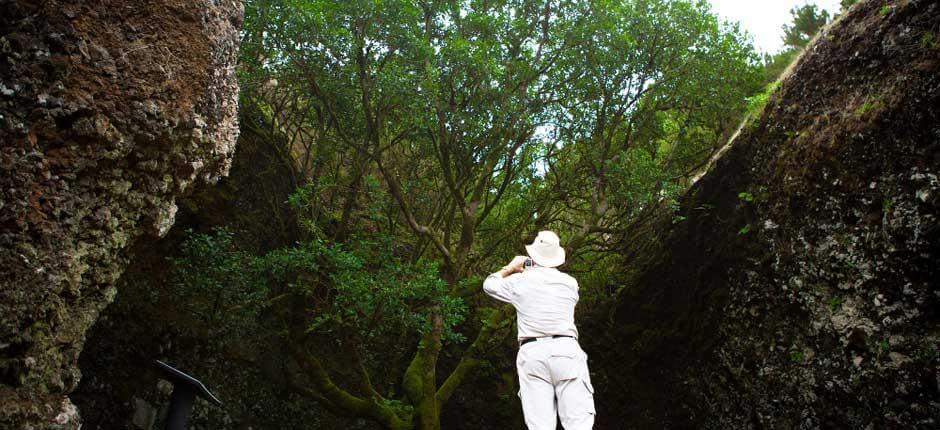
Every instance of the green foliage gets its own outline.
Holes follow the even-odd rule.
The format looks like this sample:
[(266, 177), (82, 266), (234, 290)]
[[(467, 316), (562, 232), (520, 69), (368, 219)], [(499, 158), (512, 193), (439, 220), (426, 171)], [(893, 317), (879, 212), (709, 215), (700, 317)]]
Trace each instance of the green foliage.
[(771, 96), (779, 87), (781, 81), (774, 81), (766, 86), (763, 91), (747, 98), (747, 111), (753, 121), (759, 116), (768, 102)]
[(796, 60), (802, 51), (819, 30), (830, 22), (831, 17), (827, 11), (811, 3), (792, 8), (790, 12), (791, 16), (791, 22), (783, 26), (784, 34), (783, 38), (784, 48), (779, 52), (771, 54), (767, 53), (763, 54), (764, 82), (775, 83), (791, 63)]
[[(552, 80), (566, 83), (559, 91), (560, 105), (549, 112), (558, 126), (559, 163), (553, 164), (553, 176), (568, 198), (583, 203), (573, 215), (575, 220), (589, 223), (598, 208), (588, 202), (604, 199), (619, 202), (610, 217), (628, 222), (643, 209), (662, 201), (667, 204), (685, 189), (690, 172), (696, 172), (701, 162), (726, 143), (729, 132), (737, 123), (748, 97), (757, 91), (760, 79), (758, 60), (738, 27), (721, 25), (704, 3), (639, 1), (635, 2), (602, 2), (585, 7), (588, 20), (573, 29), (575, 40), (591, 41), (570, 53), (553, 73)], [(659, 43), (645, 43), (654, 33)], [(602, 172), (602, 177), (585, 175), (584, 172)], [(661, 32), (665, 21), (673, 31)], [(669, 64), (683, 64), (680, 69)]]
[(836, 296), (832, 296), (829, 300), (828, 305), (829, 303), (829, 308), (831, 312), (836, 312), (840, 309), (843, 302), (843, 298)]
[(878, 342), (875, 349), (876, 350), (876, 354), (880, 357), (887, 355), (890, 351), (890, 344), (887, 338), (885, 338)]
[(744, 235), (748, 233), (752, 230), (752, 225), (749, 223), (748, 223), (738, 231), (738, 235)]
[(790, 351), (790, 360), (794, 363), (800, 364), (804, 363), (806, 359), (806, 355), (804, 351), (799, 349), (795, 349)]
[(879, 10), (879, 14), (882, 16), (886, 16), (891, 10), (891, 6), (887, 4), (883, 4)]
[(840, 2), (841, 10), (845, 11), (853, 5), (859, 1), (857, 0), (841, 0)]
[(865, 101), (855, 112), (856, 116), (863, 116), (873, 108), (873, 103), (870, 101)]
[(467, 307), (461, 299), (447, 296), (447, 286), (440, 278), (437, 266), (429, 263), (410, 264), (399, 260), (393, 254), (395, 246), (390, 237), (379, 237), (367, 239), (360, 238), (341, 244), (315, 239), (295, 247), (273, 251), (261, 259), (272, 283), (286, 286), (288, 292), (307, 299), (312, 303), (307, 331), (342, 336), (354, 331), (364, 341), (405, 331), (423, 331), (428, 329), (428, 310), (432, 304), (439, 304), (445, 311), (444, 327), (446, 340), (461, 341), (464, 337), (453, 329), (465, 318)]
[(864, 116), (871, 111), (880, 109), (884, 106), (880, 99), (871, 100), (873, 99), (868, 99), (861, 105), (855, 110), (854, 114), (856, 118), (860, 118)]
[[(510, 332), (511, 318), (498, 318), (489, 301), (479, 300), (481, 278), (521, 251), (520, 244), (538, 229), (554, 228), (570, 248), (569, 270), (579, 271), (582, 301), (610, 299), (609, 280), (619, 258), (610, 243), (652, 211), (673, 205), (705, 163), (725, 143), (762, 86), (760, 60), (738, 26), (722, 24), (702, 1), (651, 0), (566, 2), (522, 1), (458, 2), (271, 0), (248, 0), (241, 52), (242, 105), (259, 111), (261, 120), (242, 127), (277, 143), (285, 161), (298, 167), (297, 190), (287, 199), (304, 231), (296, 245), (255, 258), (271, 300), (287, 303), (284, 318), (315, 334), (366, 350), (395, 342), (395, 359), (419, 343), (407, 368), (434, 367), (439, 344), (462, 342), (469, 332), (492, 337)], [(366, 366), (376, 372), (376, 384), (401, 384), (411, 397), (408, 410), (386, 401), (380, 405), (406, 421), (432, 411), (417, 396), (423, 382), (415, 371), (401, 378), (381, 366), (387, 361), (365, 351)], [(499, 340), (482, 338), (472, 345), (493, 345)], [(439, 340), (431, 329), (439, 320), (442, 330)], [(443, 354), (462, 354), (458, 348), (447, 348)]]
[(210, 233), (198, 233), (188, 230), (186, 239), (181, 248), (179, 256), (168, 257), (172, 268), (170, 285), (172, 293), (177, 299), (180, 309), (191, 318), (190, 324), (179, 324), (184, 328), (191, 328), (203, 335), (218, 336), (222, 339), (233, 340), (253, 332), (256, 318), (263, 307), (263, 301), (266, 291), (260, 275), (260, 268), (253, 256), (236, 248), (233, 242), (234, 234), (223, 228), (216, 228)]
[(383, 398), (378, 400), (381, 405), (390, 409), (398, 416), (402, 418), (404, 422), (411, 422), (414, 414), (414, 407), (408, 403), (398, 400), (387, 398)]
[(315, 239), (295, 247), (277, 250), (257, 257), (236, 249), (232, 244), (233, 234), (223, 229), (216, 229), (212, 234), (190, 233), (182, 248), (182, 256), (172, 258), (174, 292), (188, 311), (200, 322), (198, 326), (210, 333), (249, 335), (255, 330), (259, 313), (271, 288), (285, 287), (286, 292), (311, 301), (309, 330), (325, 334), (345, 334), (354, 329), (364, 340), (396, 333), (402, 330), (422, 331), (428, 328), (427, 307), (436, 302), (445, 309), (444, 327), (446, 340), (456, 342), (464, 340), (463, 335), (453, 329), (465, 319), (467, 308), (462, 299), (447, 296), (446, 284), (440, 279), (437, 267), (428, 263), (409, 264), (399, 261), (390, 253), (394, 247), (389, 238), (370, 240), (357, 240), (345, 245)]
[(818, 7), (814, 4), (806, 4), (791, 9), (792, 22), (783, 26), (784, 34), (783, 38), (784, 44), (792, 48), (799, 49), (805, 48), (809, 41), (814, 37), (817, 32), (829, 22), (831, 17), (827, 11)]
[(883, 212), (887, 214), (887, 213), (891, 212), (894, 207), (894, 200), (890, 198), (885, 198), (882, 204)]
[(882, 358), (886, 356), (890, 351), (890, 343), (887, 337), (881, 338), (880, 340), (873, 336), (869, 336), (865, 338), (865, 343), (869, 351), (877, 357)]
[(739, 192), (738, 197), (741, 201), (745, 202), (750, 203), (754, 201), (754, 195), (749, 192)]
[(764, 82), (773, 83), (779, 79), (783, 73), (797, 58), (802, 50), (793, 48), (783, 48), (780, 52), (773, 54), (763, 54), (763, 66)]
[(935, 33), (931, 31), (927, 31), (920, 37), (920, 44), (922, 48), (929, 49), (937, 49), (940, 45), (940, 41), (937, 37)]

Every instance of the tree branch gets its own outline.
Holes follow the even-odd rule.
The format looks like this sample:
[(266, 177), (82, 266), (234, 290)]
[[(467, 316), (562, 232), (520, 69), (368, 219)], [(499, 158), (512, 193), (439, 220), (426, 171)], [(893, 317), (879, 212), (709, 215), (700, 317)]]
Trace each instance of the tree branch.
[(511, 328), (511, 317), (514, 313), (514, 308), (510, 305), (501, 305), (484, 323), (474, 342), (463, 355), (459, 363), (436, 392), (438, 408), (442, 407), (451, 396), (459, 385), (485, 361), (481, 358), (490, 351), (497, 341), (501, 340), (508, 328)]

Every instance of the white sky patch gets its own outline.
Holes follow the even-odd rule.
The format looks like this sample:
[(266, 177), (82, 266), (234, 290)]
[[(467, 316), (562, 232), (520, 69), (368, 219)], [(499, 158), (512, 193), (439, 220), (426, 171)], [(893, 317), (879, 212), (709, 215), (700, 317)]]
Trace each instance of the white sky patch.
[(840, 11), (840, 0), (709, 0), (716, 15), (725, 20), (740, 22), (741, 28), (749, 33), (753, 38), (755, 48), (759, 51), (769, 53), (775, 53), (779, 51), (783, 44), (782, 40), (783, 34), (782, 26), (791, 22), (790, 8), (813, 2), (819, 7), (828, 11), (831, 17)]

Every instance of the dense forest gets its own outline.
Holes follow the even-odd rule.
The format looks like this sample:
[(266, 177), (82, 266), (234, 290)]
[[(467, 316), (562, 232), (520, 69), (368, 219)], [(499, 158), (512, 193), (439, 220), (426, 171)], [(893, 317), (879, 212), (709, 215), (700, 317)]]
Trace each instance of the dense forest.
[(416, 5), (412, 2), (248, 2), (241, 52), (242, 133), (273, 143), (290, 169), (295, 188), (288, 199), (297, 220), (278, 219), (279, 211), (255, 221), (275, 229), (295, 221), (301, 229), (290, 245), (261, 254), (241, 248), (237, 231), (198, 232), (185, 241), (171, 281), (194, 325), (242, 345), (252, 338), (263, 348), (277, 332), (296, 367), (287, 379), (307, 399), (340, 414), (365, 417), (389, 428), (437, 428), (454, 392), (492, 359), (498, 346), (512, 338), (513, 307), (498, 307), (480, 295), (482, 277), (508, 261), (537, 230), (552, 229), (562, 235), (569, 256), (565, 271), (580, 278), (582, 307), (612, 299), (620, 286), (609, 282), (621, 242), (631, 227), (670, 205), (728, 139), (746, 112), (748, 99), (762, 89), (758, 57), (737, 28), (721, 24), (704, 3), (657, 1), (615, 2), (445, 2)]
[[(85, 428), (150, 428), (162, 426), (170, 388), (153, 367), (153, 358), (176, 363), (201, 379), (224, 401), (221, 407), (198, 400), (192, 420), (196, 428), (293, 428), (412, 429), (523, 428), (514, 361), (517, 345), (514, 307), (486, 298), (480, 285), (544, 229), (558, 232), (568, 256), (562, 270), (579, 280), (577, 319), (598, 392), (598, 428), (790, 428), (929, 426), (940, 418), (938, 375), (936, 267), (936, 135), (937, 61), (940, 7), (929, 1), (843, 1), (837, 15), (809, 3), (792, 8), (779, 53), (759, 53), (739, 24), (719, 19), (705, 0), (546, 0), (400, 1), (245, 0), (242, 16), (225, 18), (240, 32), (216, 54), (177, 61), (198, 26), (213, 36), (233, 30), (211, 24), (228, 10), (209, 14), (152, 6), (177, 18), (150, 24), (145, 13), (118, 23), (125, 41), (108, 39), (84, 23), (75, 32), (127, 44), (122, 57), (99, 45), (42, 43), (73, 52), (70, 61), (95, 61), (104, 77), (74, 85), (93, 86), (126, 72), (126, 61), (150, 65), (140, 76), (175, 83), (160, 103), (132, 105), (138, 114), (86, 116), (87, 108), (48, 113), (41, 142), (68, 123), (72, 141), (129, 141), (78, 170), (97, 168), (114, 177), (75, 198), (138, 191), (161, 198), (107, 198), (86, 211), (103, 233), (85, 241), (122, 256), (109, 259), (76, 244), (82, 271), (50, 281), (4, 274), (3, 300), (16, 315), (33, 303), (13, 293), (13, 284), (77, 282), (61, 306), (96, 296), (94, 309), (74, 318), (52, 309), (4, 318), (0, 349), (1, 403), (28, 405), (66, 394), (64, 429), (80, 411)], [(4, 25), (0, 46), (27, 47), (11, 28), (40, 28), (51, 8), (19, 6)], [(149, 25), (173, 26), (183, 47), (126, 40)], [(237, 95), (190, 90), (203, 64), (213, 77), (238, 81)], [(34, 353), (67, 342), (55, 334), (68, 318), (84, 321), (69, 354)], [(35, 222), (13, 212), (0, 221), (21, 236), (3, 236), (4, 244), (24, 242)], [(226, 97), (237, 97), (238, 142), (233, 152), (220, 146), (235, 118)], [(10, 154), (37, 138), (7, 126)], [(168, 119), (173, 105), (199, 99), (192, 118)], [(904, 393), (880, 392), (891, 372), (903, 372)], [(31, 271), (23, 246), (1, 256)], [(901, 316), (876, 310), (896, 295)], [(229, 174), (214, 186), (188, 184), (216, 178), (203, 168)], [(18, 423), (35, 412), (15, 411), (0, 422)], [(884, 131), (905, 116), (917, 128)], [(143, 172), (117, 193), (126, 171)], [(823, 395), (816, 386), (857, 387)], [(903, 294), (891, 292), (892, 278), (906, 281)], [(852, 142), (883, 146), (858, 153)], [(156, 236), (136, 239), (151, 222)], [(0, 89), (13, 98), (13, 85), (3, 80)], [(853, 271), (868, 276), (850, 288)], [(35, 315), (61, 315), (52, 324)], [(127, 216), (115, 207), (138, 208)], [(18, 77), (37, 69), (15, 69)]]

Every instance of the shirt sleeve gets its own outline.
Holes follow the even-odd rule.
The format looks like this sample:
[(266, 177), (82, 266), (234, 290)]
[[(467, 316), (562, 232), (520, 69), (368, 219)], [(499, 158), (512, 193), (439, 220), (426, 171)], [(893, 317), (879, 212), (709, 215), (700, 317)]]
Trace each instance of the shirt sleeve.
[(501, 278), (498, 273), (490, 274), (484, 281), (483, 286), (484, 291), (490, 296), (498, 300), (509, 303), (512, 303), (515, 296), (514, 291), (514, 285), (517, 284), (518, 274), (514, 274), (504, 278)]

